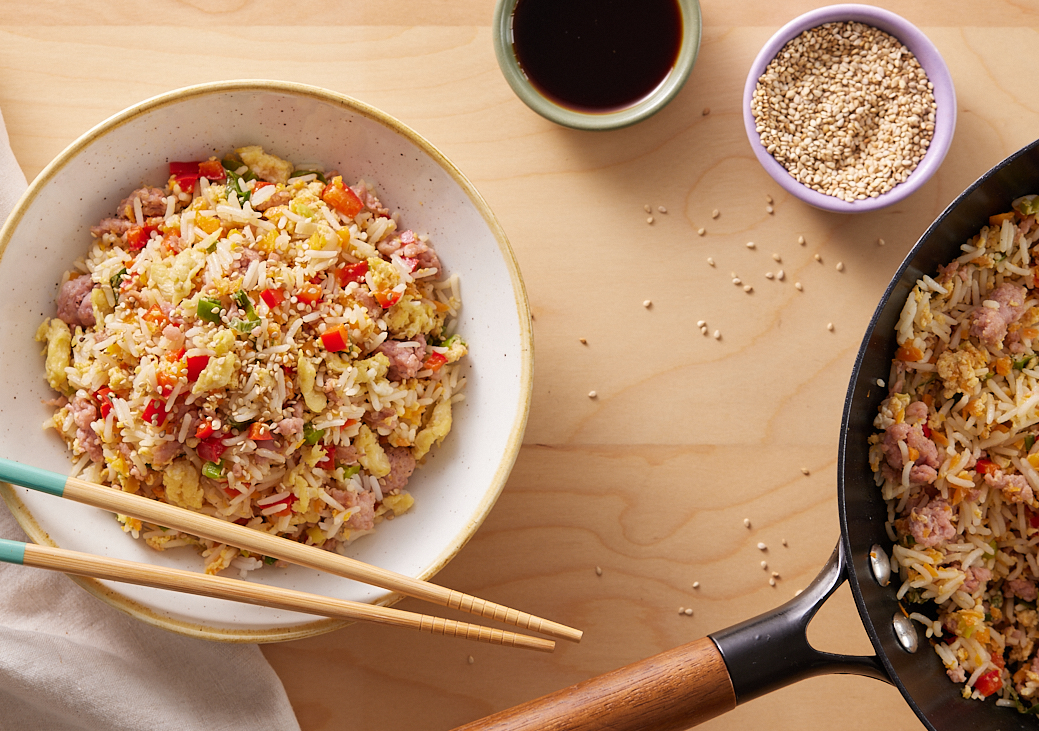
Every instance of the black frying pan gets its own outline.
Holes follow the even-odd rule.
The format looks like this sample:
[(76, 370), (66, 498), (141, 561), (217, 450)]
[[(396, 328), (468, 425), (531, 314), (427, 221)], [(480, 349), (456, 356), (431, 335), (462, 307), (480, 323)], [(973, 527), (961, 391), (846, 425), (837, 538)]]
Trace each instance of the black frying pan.
[[(896, 685), (927, 728), (937, 731), (984, 728), (1035, 731), (1036, 719), (993, 704), (962, 699), (961, 685), (952, 682), (917, 624), (907, 621), (896, 600), (897, 576), (888, 583), (872, 567), (871, 555), (878, 548), (889, 556), (891, 545), (884, 528), (887, 510), (868, 465), (868, 437), (874, 432), (872, 422), (887, 389), (877, 386), (877, 379), (887, 379), (896, 347), (894, 332), (903, 304), (918, 279), (961, 254), (959, 247), (985, 225), (989, 216), (1009, 210), (1012, 199), (1039, 191), (1039, 140), (1008, 157), (974, 183), (941, 214), (911, 250), (888, 287), (867, 329), (852, 374), (845, 404), (838, 458), (841, 540), (823, 571), (803, 594), (775, 610), (705, 638), (465, 726), (455, 731), (593, 731), (661, 731), (688, 728), (763, 694), (808, 677), (830, 673), (855, 673), (884, 680)], [(827, 598), (846, 580), (850, 583), (861, 618), (877, 655), (860, 657), (818, 652), (807, 643), (806, 626)]]

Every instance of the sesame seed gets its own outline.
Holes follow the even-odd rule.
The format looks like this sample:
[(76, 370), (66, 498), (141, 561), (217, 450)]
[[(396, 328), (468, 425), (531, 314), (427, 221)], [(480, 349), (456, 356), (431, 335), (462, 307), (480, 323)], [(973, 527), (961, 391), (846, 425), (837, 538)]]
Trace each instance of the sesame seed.
[(469, 656), (468, 657), (468, 664), (474, 664), (475, 660), (473, 656), (471, 655)]
[(587, 339), (583, 337), (581, 337), (580, 339), (579, 337), (579, 342), (582, 344), (587, 344)]
[(704, 116), (709, 116), (710, 112), (711, 111), (709, 107), (705, 107), (702, 112), (703, 117)]
[(838, 272), (840, 272), (844, 271), (844, 266), (843, 262), (838, 262), (835, 267)]
[(756, 245), (755, 244), (754, 242), (747, 242), (746, 245), (746, 247), (750, 249), (754, 249)]
[(733, 284), (738, 285), (742, 284), (742, 280), (737, 277), (735, 277), (731, 280)]
[(701, 328), (701, 333), (705, 336), (709, 335), (709, 329), (705, 326)]
[(788, 547), (788, 544), (787, 539), (783, 538), (781, 542), (784, 547)]
[(753, 291), (753, 287), (750, 285), (744, 285), (743, 289), (746, 293), (750, 293)]
[(588, 397), (594, 400), (597, 396), (597, 392), (594, 390), (588, 392)]
[(654, 219), (653, 216), (649, 216), (646, 220), (647, 224), (653, 225), (652, 224), (654, 223)]
[(698, 325), (696, 326), (701, 328), (706, 325), (706, 321), (702, 320), (698, 320), (696, 324)]
[(712, 217), (713, 219), (717, 219), (719, 217), (720, 213), (718, 209), (714, 209), (712, 212)]
[(833, 330), (834, 332), (834, 326), (832, 322), (831, 322), (827, 324), (827, 329), (832, 332)]
[(760, 542), (757, 544), (757, 548), (762, 551), (763, 551), (767, 550), (767, 546), (764, 542)]
[(681, 606), (678, 608), (678, 612), (680, 615), (684, 615), (685, 613), (685, 607)]
[(652, 208), (649, 204), (645, 204), (644, 207), (644, 211), (648, 214), (652, 212)]
[(686, 608), (684, 614), (687, 616), (692, 616), (693, 614), (693, 609), (691, 608)]
[(697, 232), (699, 236), (704, 236), (706, 232), (705, 228), (701, 227), (702, 228), (699, 228)]
[(884, 380), (882, 379), (876, 379), (876, 385), (882, 388), (886, 385)]
[(712, 267), (716, 266), (715, 265), (715, 261), (710, 257), (707, 258), (707, 263)]
[(878, 238), (878, 240), (877, 242), (879, 246), (884, 246), (885, 244), (885, 240), (882, 238)]
[(651, 300), (646, 299), (648, 300), (644, 300), (643, 305), (645, 308), (649, 308), (652, 304)]
[(814, 259), (818, 262), (822, 262), (822, 258), (820, 254), (816, 253), (815, 255), (814, 253)]
[(765, 200), (767, 204), (771, 204), (774, 202), (772, 197), (768, 194), (765, 195)]
[(771, 272), (766, 272), (765, 277), (770, 280), (772, 280), (773, 279), (775, 275)]
[(775, 578), (770, 578), (769, 581), (769, 585), (773, 587), (775, 587), (777, 583)]
[(803, 592), (804, 591), (800, 589), (796, 591), (795, 591), (794, 595), (795, 597), (800, 596)]
[(765, 208), (765, 209), (768, 214), (773, 214), (774, 212), (773, 206), (769, 205), (768, 204)]
[(799, 282), (795, 282), (795, 288), (799, 291), (803, 291), (803, 285)]
[(803, 467), (802, 466), (801, 471), (804, 475), (809, 475), (810, 473), (809, 469), (807, 467)]
[(798, 243), (803, 246), (806, 245), (806, 241), (803, 235), (802, 235), (798, 237)]
[(662, 214), (666, 214), (668, 212), (667, 211), (666, 207), (662, 206), (658, 206), (657, 208), (658, 212)]
[(751, 526), (751, 522), (749, 518), (745, 518), (743, 522), (745, 526), (745, 527), (750, 528)]
[(713, 336), (716, 340), (720, 340), (721, 339), (721, 335), (720, 330), (715, 330), (713, 334)]
[(760, 565), (763, 570), (767, 570), (768, 565), (766, 561), (762, 561), (761, 560)]
[(776, 275), (776, 278), (782, 282), (785, 278), (785, 273), (783, 270), (779, 270)]
[(780, 578), (780, 574), (778, 572), (774, 571), (772, 571), (771, 574), (772, 578), (776, 578), (776, 579)]
[(772, 257), (777, 263), (782, 261), (781, 257), (778, 253), (774, 253), (773, 252)]
[(603, 574), (603, 570), (600, 566), (596, 566), (596, 567), (595, 571), (597, 576), (602, 576)]
[(694, 581), (692, 585), (692, 588), (695, 589), (699, 589), (700, 587), (700, 582), (696, 581)]

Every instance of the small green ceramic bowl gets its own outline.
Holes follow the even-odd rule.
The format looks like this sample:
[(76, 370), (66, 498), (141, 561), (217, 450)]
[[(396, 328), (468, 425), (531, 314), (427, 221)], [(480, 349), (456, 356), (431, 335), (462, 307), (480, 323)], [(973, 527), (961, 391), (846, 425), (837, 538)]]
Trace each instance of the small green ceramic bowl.
[(673, 69), (664, 81), (648, 96), (629, 107), (603, 112), (591, 112), (576, 110), (562, 105), (542, 94), (529, 80), (519, 63), (513, 47), (512, 19), (518, 0), (498, 0), (492, 27), (496, 57), (503, 74), (517, 96), (533, 110), (545, 118), (558, 124), (576, 129), (598, 131), (622, 128), (636, 123), (653, 115), (670, 102), (682, 88), (694, 66), (700, 46), (702, 21), (698, 0), (676, 0), (682, 19), (682, 35), (678, 55)]

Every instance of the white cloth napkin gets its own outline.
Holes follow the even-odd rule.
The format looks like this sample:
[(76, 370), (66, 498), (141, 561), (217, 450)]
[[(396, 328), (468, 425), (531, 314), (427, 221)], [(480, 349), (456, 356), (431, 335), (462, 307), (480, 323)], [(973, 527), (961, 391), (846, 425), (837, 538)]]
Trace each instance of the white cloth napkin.
[[(96, 599), (60, 573), (0, 563), (0, 731), (219, 731), (223, 730), (296, 731), (300, 729), (281, 683), (256, 645), (214, 643), (182, 636), (141, 623)], [(0, 221), (4, 221), (28, 185), (10, 147), (7, 131), (0, 115)], [(0, 503), (0, 538), (28, 541), (8, 510)]]

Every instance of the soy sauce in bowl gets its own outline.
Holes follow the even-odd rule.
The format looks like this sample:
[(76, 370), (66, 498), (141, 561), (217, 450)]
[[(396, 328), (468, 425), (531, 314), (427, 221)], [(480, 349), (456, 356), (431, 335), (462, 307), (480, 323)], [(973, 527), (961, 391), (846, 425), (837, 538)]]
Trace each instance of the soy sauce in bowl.
[(557, 104), (579, 112), (606, 113), (629, 108), (649, 97), (666, 81), (675, 68), (683, 40), (682, 12), (677, 0), (517, 0), (512, 15), (512, 48), (523, 74), (540, 93)]

